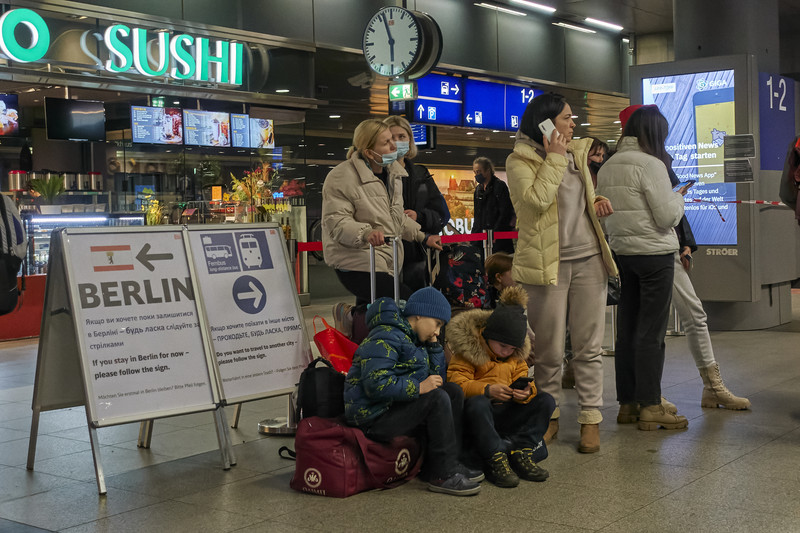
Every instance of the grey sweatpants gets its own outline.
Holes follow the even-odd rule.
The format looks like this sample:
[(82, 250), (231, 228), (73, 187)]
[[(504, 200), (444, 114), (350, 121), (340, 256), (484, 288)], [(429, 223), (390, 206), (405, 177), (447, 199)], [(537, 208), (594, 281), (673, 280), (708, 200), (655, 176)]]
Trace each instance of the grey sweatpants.
[(675, 268), (672, 296), (672, 303), (677, 311), (686, 335), (690, 351), (698, 369), (708, 367), (716, 362), (707, 323), (707, 315), (698, 296), (697, 296), (690, 278), (680, 261), (679, 254), (675, 253)]
[[(557, 285), (545, 286), (522, 284), (529, 296), (528, 309), (528, 319), (536, 337), (534, 353), (534, 376), (537, 389), (552, 395), (558, 406), (561, 390), (561, 379), (566, 327), (569, 323), (572, 346), (575, 357), (572, 362), (575, 374), (575, 386), (581, 411), (597, 411), (586, 418), (587, 413), (580, 413), (579, 423), (598, 423), (602, 418), (599, 414), (599, 408), (603, 405), (602, 396), (603, 392), (602, 343), (604, 338), (607, 284), (608, 274), (603, 263), (601, 254), (585, 258), (560, 262)], [(553, 418), (560, 414), (557, 408)]]

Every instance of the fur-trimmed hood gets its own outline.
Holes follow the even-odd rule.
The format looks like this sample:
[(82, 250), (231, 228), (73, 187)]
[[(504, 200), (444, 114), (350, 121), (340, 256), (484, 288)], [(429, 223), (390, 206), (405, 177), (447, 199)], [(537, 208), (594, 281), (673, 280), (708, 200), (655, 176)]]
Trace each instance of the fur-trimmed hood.
[[(494, 311), (490, 310), (477, 309), (464, 312), (452, 319), (446, 330), (447, 345), (453, 354), (460, 357), (476, 367), (480, 367), (486, 364), (491, 360), (490, 351), (482, 334), (485, 328), (489, 317)], [(519, 305), (526, 309), (528, 297), (527, 292), (521, 287), (516, 286), (503, 289), (499, 302), (508, 305)], [(531, 349), (530, 340), (526, 334), (523, 346), (516, 349), (508, 359), (516, 359), (525, 361)]]

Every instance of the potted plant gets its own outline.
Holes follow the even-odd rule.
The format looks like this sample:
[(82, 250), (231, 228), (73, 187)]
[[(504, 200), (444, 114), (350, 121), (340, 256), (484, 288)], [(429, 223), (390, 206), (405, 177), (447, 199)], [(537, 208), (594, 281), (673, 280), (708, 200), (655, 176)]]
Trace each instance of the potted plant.
[(49, 178), (37, 178), (30, 181), (30, 188), (34, 196), (40, 199), (40, 211), (44, 214), (61, 214), (61, 206), (53, 205), (57, 197), (61, 195), (65, 190), (63, 180), (60, 176), (54, 174)]

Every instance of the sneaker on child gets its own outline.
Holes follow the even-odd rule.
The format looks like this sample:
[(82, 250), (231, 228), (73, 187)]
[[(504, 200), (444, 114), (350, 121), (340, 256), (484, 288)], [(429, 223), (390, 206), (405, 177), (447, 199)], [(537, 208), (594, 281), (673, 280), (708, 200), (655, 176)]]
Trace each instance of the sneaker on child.
[(433, 479), (428, 482), (428, 489), (433, 492), (437, 492), (457, 496), (471, 496), (479, 493), (481, 488), (480, 484), (469, 480), (461, 473), (455, 473), (444, 479)]

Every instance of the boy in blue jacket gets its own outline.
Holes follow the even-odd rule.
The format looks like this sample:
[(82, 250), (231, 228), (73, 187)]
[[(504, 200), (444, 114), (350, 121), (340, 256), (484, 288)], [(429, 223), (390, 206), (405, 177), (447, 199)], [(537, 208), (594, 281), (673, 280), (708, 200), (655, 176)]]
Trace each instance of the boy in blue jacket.
[(458, 460), (460, 438), (460, 414), (463, 404), (463, 394), (457, 385), (445, 384), (446, 362), (442, 346), (436, 342), (440, 330), (451, 318), (450, 305), (439, 291), (430, 286), (412, 293), (402, 311), (391, 298), (378, 298), (368, 309), (366, 318), (370, 333), (357, 350), (345, 382), (345, 413), (348, 423), (360, 427), (369, 438), (385, 443), (400, 435), (412, 435), (419, 431), (425, 439), (425, 464), (429, 490), (459, 496), (476, 495), (480, 490), (481, 473), (467, 470)]

